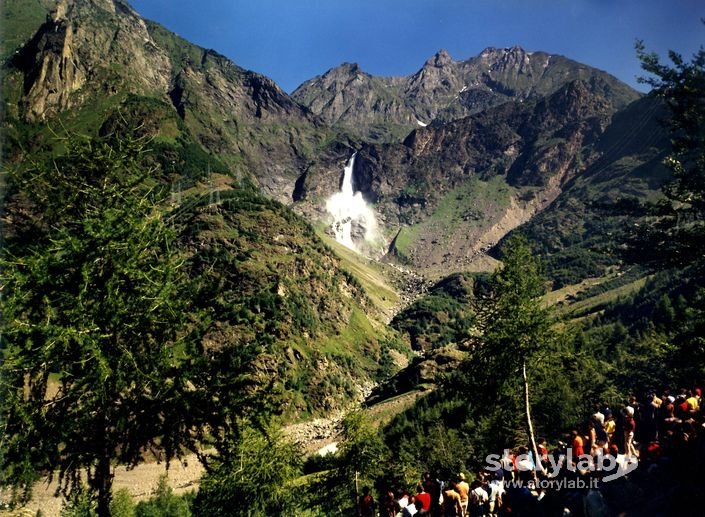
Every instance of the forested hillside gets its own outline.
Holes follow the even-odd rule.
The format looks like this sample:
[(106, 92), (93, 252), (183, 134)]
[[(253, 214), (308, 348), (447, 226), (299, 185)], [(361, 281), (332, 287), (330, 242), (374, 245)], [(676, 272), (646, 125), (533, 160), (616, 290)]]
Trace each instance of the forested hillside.
[[(705, 50), (688, 60), (672, 53), (668, 65), (638, 43), (636, 51), (652, 91), (644, 96), (605, 72), (548, 52), (491, 48), (460, 62), (441, 50), (412, 75), (393, 78), (368, 74), (347, 63), (305, 82), (290, 96), (273, 81), (142, 17), (125, 0), (8, 0), (2, 3), (0, 319), (0, 511), (54, 515), (33, 497), (39, 486), (51, 486), (63, 516), (256, 515), (455, 515), (468, 503), (471, 514), (590, 515), (589, 505), (602, 507), (601, 515), (684, 514), (702, 505), (700, 465), (705, 444), (701, 395), (705, 376), (705, 136)], [(141, 465), (201, 464), (203, 474), (179, 485), (165, 478), (153, 494), (120, 489), (116, 472), (128, 478)], [(502, 474), (492, 474), (487, 456), (508, 450), (514, 460)], [(570, 463), (572, 449), (592, 455), (585, 468)], [(579, 480), (593, 485), (562, 490), (551, 483)], [(613, 457), (617, 470), (593, 468), (604, 457)], [(683, 506), (678, 490), (695, 496)], [(551, 478), (551, 460), (563, 462)]]

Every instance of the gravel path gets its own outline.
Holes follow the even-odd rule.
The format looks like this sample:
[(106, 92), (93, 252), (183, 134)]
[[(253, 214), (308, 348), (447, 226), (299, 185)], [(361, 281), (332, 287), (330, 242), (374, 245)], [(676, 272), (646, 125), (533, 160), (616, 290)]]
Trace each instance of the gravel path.
[[(144, 463), (130, 470), (120, 466), (116, 470), (113, 488), (115, 491), (126, 488), (137, 501), (149, 498), (156, 488), (160, 477), (164, 474), (168, 474), (169, 485), (173, 488), (175, 493), (181, 493), (196, 490), (198, 486), (198, 482), (204, 469), (194, 454), (186, 457), (184, 463), (176, 461), (171, 463), (168, 473), (165, 468), (166, 463)], [(43, 480), (35, 485), (32, 499), (25, 507), (12, 512), (0, 511), (0, 515), (7, 516), (35, 517), (40, 509), (43, 517), (59, 517), (63, 502), (63, 497), (54, 497), (57, 486), (56, 481), (50, 484)]]
[[(204, 471), (202, 466), (195, 455), (185, 457), (184, 462), (173, 461), (167, 473), (165, 463), (150, 462), (141, 464), (129, 470), (121, 466), (116, 469), (113, 487), (114, 491), (126, 488), (136, 501), (147, 499), (152, 495), (162, 475), (167, 474), (169, 484), (177, 494), (197, 490), (199, 480)], [(294, 441), (301, 443), (306, 453), (311, 454), (338, 441), (340, 429), (339, 425), (344, 415), (342, 411), (327, 418), (319, 418), (306, 422), (287, 426), (284, 430), (284, 434)], [(10, 512), (0, 510), (0, 517), (35, 517), (38, 510), (42, 511), (42, 517), (59, 517), (64, 497), (55, 497), (56, 481), (48, 485), (45, 479), (35, 484), (32, 500), (23, 508)], [(414, 391), (376, 404), (366, 409), (373, 422), (378, 425), (389, 420), (394, 415), (413, 404), (415, 400), (428, 393)], [(0, 491), (0, 500), (5, 500), (4, 494)]]

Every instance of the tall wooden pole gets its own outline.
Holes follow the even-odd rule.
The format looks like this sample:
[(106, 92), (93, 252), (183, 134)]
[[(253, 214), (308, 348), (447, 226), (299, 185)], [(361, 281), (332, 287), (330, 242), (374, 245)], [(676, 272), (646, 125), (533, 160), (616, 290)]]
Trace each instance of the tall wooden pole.
[(529, 389), (526, 367), (526, 360), (524, 359), (522, 363), (522, 368), (524, 387), (524, 393), (525, 413), (528, 430), (530, 447), (533, 453), (535, 466), (537, 471), (543, 471), (543, 467), (541, 463), (534, 435), (533, 427), (530, 410)]

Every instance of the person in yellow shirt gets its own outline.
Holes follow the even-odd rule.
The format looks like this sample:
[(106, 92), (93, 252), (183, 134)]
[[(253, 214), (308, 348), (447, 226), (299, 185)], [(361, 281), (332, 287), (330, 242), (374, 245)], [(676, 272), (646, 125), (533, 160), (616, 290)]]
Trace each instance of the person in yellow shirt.
[(616, 423), (614, 419), (614, 416), (610, 414), (604, 424), (604, 429), (608, 436), (608, 442), (612, 444), (612, 438), (616, 428)]
[(699, 410), (699, 402), (694, 392), (690, 391), (689, 392), (689, 398), (685, 399), (688, 405), (688, 411), (691, 412), (695, 412)]

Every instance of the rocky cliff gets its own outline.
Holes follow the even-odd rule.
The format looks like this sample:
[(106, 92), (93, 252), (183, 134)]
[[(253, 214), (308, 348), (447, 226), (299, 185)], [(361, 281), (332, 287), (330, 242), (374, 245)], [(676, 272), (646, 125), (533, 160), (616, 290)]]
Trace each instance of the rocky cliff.
[[(93, 133), (109, 118), (122, 109), (127, 99), (138, 97), (170, 106), (181, 121), (178, 125), (183, 137), (194, 141), (236, 173), (253, 177), (266, 193), (284, 202), (290, 202), (295, 183), (313, 150), (327, 137), (327, 132), (314, 115), (291, 99), (269, 78), (240, 68), (222, 55), (193, 45), (154, 23), (144, 20), (126, 3), (120, 0), (59, 0), (47, 14), (46, 20), (6, 63), (5, 96), (8, 100), (7, 115), (10, 121), (43, 122), (52, 120), (59, 115), (77, 119), (77, 129)], [(175, 137), (166, 127), (157, 127), (155, 136)]]
[[(441, 276), (451, 271), (485, 269), (493, 265), (485, 254), (508, 232), (529, 221), (558, 198), (567, 184), (582, 173), (603, 154), (600, 142), (616, 111), (615, 100), (605, 93), (606, 87), (599, 79), (584, 81), (579, 79), (567, 83), (550, 95), (520, 102), (507, 102), (447, 123), (437, 123), (413, 130), (401, 144), (362, 144), (359, 148), (354, 174), (354, 186), (374, 206), (389, 244), (388, 257), (414, 267), (432, 276)], [(328, 175), (311, 170), (301, 184), (302, 205), (306, 206), (308, 195), (312, 200), (324, 198), (337, 188)]]
[(618, 110), (639, 97), (636, 92), (609, 74), (563, 57), (542, 52), (528, 52), (518, 47), (502, 49), (488, 48), (479, 55), (463, 61), (455, 61), (444, 49), (431, 57), (416, 73), (406, 77), (376, 77), (363, 72), (358, 65), (344, 64), (304, 83), (292, 94), (293, 98), (309, 108), (330, 124), (336, 124), (371, 140), (380, 141), (398, 140), (416, 127), (452, 121), (509, 101), (526, 101), (535, 100), (555, 92), (570, 81), (581, 80), (600, 90), (606, 99)]

